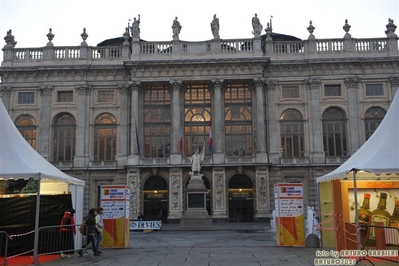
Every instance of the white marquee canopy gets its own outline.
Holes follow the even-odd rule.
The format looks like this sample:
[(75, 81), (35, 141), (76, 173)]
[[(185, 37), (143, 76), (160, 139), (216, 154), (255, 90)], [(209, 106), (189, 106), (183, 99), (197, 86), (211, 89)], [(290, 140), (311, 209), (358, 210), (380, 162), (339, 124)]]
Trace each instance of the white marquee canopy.
[(84, 186), (85, 182), (70, 176), (64, 173), (55, 167), (34, 150), (18, 131), (7, 112), (1, 98), (0, 100), (0, 179), (7, 180), (11, 178), (16, 179), (22, 178), (27, 179), (32, 178), (37, 179), (46, 179), (64, 182), (75, 185)]

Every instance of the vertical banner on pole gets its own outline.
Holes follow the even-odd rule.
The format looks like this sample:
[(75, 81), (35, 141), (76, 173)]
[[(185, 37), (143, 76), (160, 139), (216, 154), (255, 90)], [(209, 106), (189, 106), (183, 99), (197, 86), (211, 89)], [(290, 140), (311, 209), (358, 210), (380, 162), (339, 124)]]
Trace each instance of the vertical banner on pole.
[(130, 194), (130, 190), (129, 186), (117, 185), (103, 185), (101, 188), (101, 203), (103, 210), (103, 221), (104, 223), (103, 238), (101, 246), (105, 248), (125, 248), (129, 246), (129, 239), (130, 231), (129, 226)]
[(274, 189), (275, 195), (276, 231), (276, 241), (278, 246), (305, 246), (305, 230), (304, 221), (303, 198), (303, 185), (299, 183), (280, 183), (275, 185)]

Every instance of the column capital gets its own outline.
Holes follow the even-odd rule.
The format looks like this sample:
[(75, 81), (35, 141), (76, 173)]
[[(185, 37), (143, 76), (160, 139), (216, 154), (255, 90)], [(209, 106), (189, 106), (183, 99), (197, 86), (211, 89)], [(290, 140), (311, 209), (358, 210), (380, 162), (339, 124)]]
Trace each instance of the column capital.
[(392, 76), (391, 78), (390, 76), (388, 80), (391, 86), (391, 87), (395, 87), (399, 86), (399, 76)]
[(225, 87), (224, 80), (222, 79), (213, 79), (212, 81), (211, 79), (210, 86), (210, 90), (221, 89), (221, 90), (225, 89)]
[(307, 90), (314, 89), (319, 89), (320, 87), (321, 81), (320, 79), (310, 78), (309, 79), (305, 79), (304, 82)]
[(252, 85), (255, 87), (259, 87), (259, 86), (263, 88), (266, 85), (265, 80), (264, 78), (254, 78), (252, 82)]
[(86, 85), (78, 85), (75, 87), (78, 94), (85, 95), (90, 95), (92, 90), (92, 85), (88, 85), (84, 84)]
[(358, 88), (358, 87), (360, 80), (359, 78), (355, 77), (346, 77), (344, 81), (347, 88)]
[(43, 96), (50, 96), (54, 88), (53, 87), (53, 86), (40, 85), (39, 88), (40, 94)]
[(12, 87), (10, 86), (5, 86), (3, 87), (2, 87), (0, 91), (1, 95), (5, 96), (9, 96), (11, 95)]
[(128, 84), (120, 84), (118, 85), (118, 89), (121, 95), (122, 94), (127, 94), (131, 89), (132, 85), (130, 83)]
[(276, 80), (267, 80), (266, 83), (267, 89), (270, 90), (275, 91), (277, 88), (278, 81)]

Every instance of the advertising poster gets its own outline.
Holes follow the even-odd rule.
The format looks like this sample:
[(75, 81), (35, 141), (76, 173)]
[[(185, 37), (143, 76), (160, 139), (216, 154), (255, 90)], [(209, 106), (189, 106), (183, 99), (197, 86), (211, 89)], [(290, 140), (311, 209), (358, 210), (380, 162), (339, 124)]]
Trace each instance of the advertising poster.
[(277, 245), (282, 246), (305, 246), (305, 230), (304, 221), (303, 198), (303, 188), (302, 184), (296, 183), (290, 183), (284, 184), (280, 183), (275, 185), (274, 189), (275, 199), (276, 227), (276, 237)]
[(105, 185), (101, 187), (101, 203), (103, 210), (103, 220), (104, 222), (103, 239), (100, 247), (109, 248), (124, 248), (129, 246), (129, 224), (130, 194), (130, 190), (129, 186)]

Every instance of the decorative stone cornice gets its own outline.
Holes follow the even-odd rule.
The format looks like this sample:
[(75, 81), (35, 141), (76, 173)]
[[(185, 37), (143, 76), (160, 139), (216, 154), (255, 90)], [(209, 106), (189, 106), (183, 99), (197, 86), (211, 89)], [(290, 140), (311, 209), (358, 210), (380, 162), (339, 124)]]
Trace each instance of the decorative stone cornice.
[(42, 85), (38, 88), (39, 90), (41, 95), (44, 96), (49, 96), (51, 95), (53, 90), (53, 86), (46, 86)]
[(319, 89), (320, 88), (321, 80), (319, 79), (309, 78), (304, 80), (305, 86), (307, 90), (315, 89)]
[(347, 88), (358, 88), (359, 82), (360, 82), (359, 78), (355, 77), (348, 77), (347, 79), (346, 77), (344, 81)]

